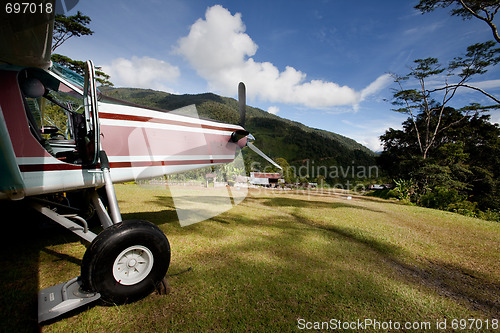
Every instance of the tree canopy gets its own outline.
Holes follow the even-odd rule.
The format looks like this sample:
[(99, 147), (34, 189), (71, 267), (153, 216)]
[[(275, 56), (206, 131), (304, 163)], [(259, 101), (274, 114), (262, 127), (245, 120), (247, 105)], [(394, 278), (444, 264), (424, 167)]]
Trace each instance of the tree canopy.
[[(442, 110), (434, 109), (430, 118), (430, 126), (434, 126), (437, 121), (442, 122), (442, 129), (437, 134), (433, 143), (429, 148), (427, 157), (424, 159), (420, 153), (414, 121), (409, 118), (404, 122), (402, 130), (389, 129), (380, 137), (385, 148), (377, 160), (392, 179), (412, 179), (416, 188), (414, 201), (422, 204), (422, 197), (438, 190), (452, 191), (457, 194), (453, 201), (468, 201), (476, 203), (478, 208), (483, 210), (492, 209), (500, 209), (500, 127), (496, 124), (492, 124), (489, 120), (489, 115), (482, 115), (478, 113), (464, 116), (463, 112), (450, 107), (446, 107)], [(417, 127), (426, 127), (429, 120), (424, 114), (418, 114), (415, 120)]]
[[(84, 75), (85, 69), (85, 61), (75, 60), (60, 54), (53, 53), (56, 49), (69, 39), (73, 37), (78, 37), (91, 35), (95, 32), (88, 27), (91, 21), (90, 17), (83, 15), (79, 10), (76, 15), (71, 16), (67, 16), (59, 14), (55, 16), (51, 60), (74, 71), (79, 74)], [(101, 67), (96, 66), (96, 80), (103, 86), (113, 86), (113, 83), (109, 81), (110, 77), (109, 75), (102, 71)]]
[(430, 12), (438, 8), (446, 8), (451, 7), (451, 15), (462, 17), (464, 19), (469, 19), (476, 18), (487, 23), (490, 28), (495, 39), (500, 44), (500, 38), (497, 27), (493, 21), (500, 8), (500, 0), (420, 0), (419, 4), (414, 7), (424, 13)]
[[(74, 60), (66, 56), (58, 54), (52, 54), (51, 60), (63, 66), (68, 68), (77, 73), (84, 76), (86, 64), (84, 61)], [(95, 67), (96, 81), (98, 82), (103, 86), (113, 86), (113, 83), (109, 81), (110, 76), (101, 70), (101, 67), (97, 66)]]
[(88, 25), (91, 21), (90, 17), (83, 15), (79, 10), (76, 15), (70, 16), (69, 17), (61, 14), (56, 15), (54, 25), (52, 51), (53, 52), (67, 40), (73, 37), (78, 37), (86, 35), (91, 35), (95, 32), (88, 28)]
[[(384, 147), (378, 161), (383, 169), (393, 180), (400, 198), (423, 206), (459, 212), (474, 216), (492, 214), (488, 218), (496, 220), (500, 219), (500, 131), (498, 124), (492, 124), (486, 112), (500, 108), (500, 98), (470, 83), (471, 79), (483, 74), (500, 62), (500, 49), (494, 40), (470, 45), (464, 54), (456, 57), (445, 65), (436, 58), (415, 59), (410, 67), (410, 72), (405, 75), (392, 74), (397, 86), (393, 91), (393, 110), (408, 115), (407, 120), (403, 122), (401, 130), (389, 129), (380, 138)], [(500, 7), (498, 1), (432, 0), (421, 0), (417, 8), (426, 13), (438, 7), (454, 6), (452, 13), (468, 19), (471, 14), (466, 7), (471, 6), (474, 10), (486, 12), (491, 11), (490, 17), (494, 16)], [(459, 108), (450, 108), (451, 100), (466, 90), (470, 90), (481, 94), (491, 102), (485, 105), (474, 102)]]
[[(490, 67), (496, 65), (500, 60), (500, 48), (496, 48), (494, 40), (483, 43), (479, 43), (469, 46), (466, 53), (462, 56), (456, 57), (445, 67), (435, 58), (418, 59), (414, 61), (414, 65), (410, 67), (410, 73), (403, 75), (392, 74), (397, 86), (394, 90), (393, 104), (399, 107), (393, 110), (409, 115), (409, 120), (412, 124), (420, 157), (425, 159), (438, 138), (439, 133), (446, 126), (442, 121), (445, 109), (461, 89), (469, 89), (477, 91), (488, 97), (496, 104), (485, 106), (475, 103), (462, 108), (463, 117), (456, 120), (457, 124), (469, 114), (499, 107), (500, 102), (498, 98), (479, 88), (469, 84), (470, 79), (478, 75), (484, 74)], [(431, 89), (427, 83), (431, 80), (435, 81)], [(410, 87), (405, 86), (410, 80)]]

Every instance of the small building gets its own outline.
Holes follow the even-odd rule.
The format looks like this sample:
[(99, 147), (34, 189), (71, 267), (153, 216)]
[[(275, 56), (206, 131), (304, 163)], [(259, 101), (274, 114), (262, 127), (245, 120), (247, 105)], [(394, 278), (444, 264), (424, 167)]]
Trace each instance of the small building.
[(215, 185), (213, 185), (215, 188), (216, 178), (217, 180), (217, 175), (214, 173), (209, 173), (205, 175), (206, 181), (206, 185), (207, 189), (209, 187), (209, 183), (213, 183)]
[(253, 185), (257, 185), (270, 186), (274, 187), (283, 182), (281, 178), (281, 174), (279, 173), (269, 173), (251, 172), (250, 174), (249, 183)]
[(376, 184), (372, 184), (374, 185), (369, 185), (368, 189), (371, 190), (377, 190), (392, 189), (394, 186), (391, 184), (381, 184), (383, 185)]

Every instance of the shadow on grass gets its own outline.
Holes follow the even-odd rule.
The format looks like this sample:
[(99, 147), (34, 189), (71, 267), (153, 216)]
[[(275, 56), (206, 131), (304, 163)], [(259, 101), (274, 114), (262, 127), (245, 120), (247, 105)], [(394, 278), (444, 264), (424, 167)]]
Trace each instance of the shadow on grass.
[(330, 232), (354, 242), (366, 246), (372, 250), (376, 251), (380, 254), (387, 256), (394, 256), (403, 254), (403, 252), (400, 248), (378, 240), (360, 232), (357, 229), (337, 226), (332, 224), (326, 225), (320, 224), (306, 218), (295, 212), (290, 214), (295, 218), (295, 222), (307, 225), (312, 227)]
[[(284, 216), (270, 216), (273, 227), (281, 229), (279, 234), (258, 234), (248, 230), (238, 243), (221, 245), (201, 253), (194, 253), (190, 260), (193, 264), (193, 275), (183, 278), (173, 285), (194, 283), (193, 288), (200, 287), (201, 294), (204, 288), (214, 296), (204, 296), (210, 306), (218, 309), (216, 320), (239, 324), (247, 323), (237, 329), (278, 326), (292, 328), (300, 317), (315, 320), (335, 317), (343, 320), (374, 316), (378, 319), (419, 320), (431, 316), (442, 318), (453, 314), (455, 310), (447, 309), (448, 305), (423, 305), (425, 300), (414, 300), (397, 292), (393, 283), (387, 285), (386, 279), (398, 281), (426, 294), (452, 300), (466, 309), (479, 313), (486, 318), (497, 318), (499, 313), (500, 286), (460, 267), (437, 261), (414, 260), (402, 249), (366, 235), (353, 228), (321, 225), (296, 213), (291, 213), (291, 220)], [(304, 251), (311, 243), (310, 235), (327, 235), (328, 243), (314, 250)], [(227, 212), (226, 218), (238, 220), (238, 216)], [(294, 224), (306, 226), (298, 229)], [(184, 308), (187, 312), (197, 310)]]
[(418, 265), (411, 265), (403, 261), (392, 258), (388, 258), (388, 262), (399, 274), (400, 278), (405, 281), (424, 286), (433, 290), (442, 296), (451, 298), (463, 304), (472, 310), (482, 312), (486, 317), (493, 318), (497, 318), (500, 314), (500, 284), (488, 281), (481, 277), (475, 272), (459, 266), (449, 264), (442, 261), (432, 261), (428, 260)]
[[(345, 320), (371, 316), (380, 320), (414, 320), (426, 315), (445, 316), (454, 314), (454, 310), (421, 308), (406, 311), (409, 300), (384, 284), (383, 280), (392, 279), (429, 293), (452, 299), (469, 309), (481, 312), (485, 317), (498, 318), (500, 293), (500, 284), (488, 281), (475, 272), (441, 262), (412, 257), (402, 249), (354, 228), (322, 223), (302, 214), (301, 208), (333, 209), (344, 208), (373, 210), (346, 202), (333, 202), (292, 198), (248, 198), (244, 205), (276, 208), (265, 220), (237, 211), (229, 211), (206, 222), (182, 228), (177, 223), (177, 216), (171, 197), (155, 196), (150, 202), (162, 205), (163, 209), (153, 212), (144, 211), (122, 214), (123, 219), (143, 219), (159, 225), (166, 234), (200, 236), (200, 238), (185, 238), (188, 243), (209, 238), (220, 238), (193, 252), (187, 251), (185, 260), (173, 264), (173, 270), (193, 266), (189, 274), (172, 275), (169, 279), (174, 290), (167, 300), (144, 299), (137, 307), (144, 307), (143, 321), (132, 320), (130, 325), (148, 325), (152, 322), (162, 329), (232, 331), (256, 330), (269, 331), (273, 328), (296, 329), (299, 316), (308, 320), (325, 320), (336, 316)], [(25, 221), (10, 227), (7, 251), (0, 261), (5, 269), (1, 271), (0, 322), (3, 331), (36, 331), (36, 294), (38, 290), (38, 259), (41, 250), (63, 260), (78, 263), (79, 259), (50, 252), (46, 246), (63, 241), (53, 232), (42, 233)], [(126, 320), (122, 321), (124, 331), (133, 329)], [(124, 316), (135, 314), (131, 309), (123, 307)], [(69, 233), (63, 229), (57, 228), (62, 236)]]
[[(244, 236), (242, 240), (232, 244), (220, 245), (191, 255), (189, 260), (193, 265), (193, 272), (190, 276), (174, 277), (172, 284), (179, 294), (185, 295), (187, 301), (176, 305), (176, 311), (184, 314), (182, 320), (196, 326), (198, 321), (194, 312), (204, 319), (203, 323), (211, 322), (211, 326), (199, 327), (208, 330), (223, 331), (229, 328), (234, 331), (257, 330), (271, 331), (278, 328), (286, 330), (296, 329), (297, 318), (306, 318), (316, 320), (338, 316), (342, 319), (357, 313), (360, 317), (380, 307), (383, 299), (394, 299), (399, 297), (377, 282), (377, 276), (363, 271), (358, 264), (350, 267), (348, 259), (352, 259), (351, 254), (342, 254), (339, 246), (334, 246), (335, 250), (324, 251), (320, 250), (312, 252), (301, 250), (309, 241), (310, 229), (290, 228), (290, 221), (284, 217), (273, 217), (273, 222), (279, 226), (281, 232), (277, 235), (266, 235), (256, 234), (249, 230), (247, 234), (238, 231), (239, 237)], [(343, 242), (343, 236), (332, 234), (330, 243)], [(362, 258), (362, 262), (368, 264), (369, 258)], [(203, 301), (192, 301), (193, 295)], [(197, 330), (195, 326), (189, 329)]]
[(145, 220), (150, 222), (159, 226), (165, 224), (178, 224), (178, 220), (176, 210), (167, 209), (165, 210), (150, 212), (146, 212), (126, 213), (122, 214), (122, 220), (130, 220), (134, 219)]
[[(58, 261), (65, 261), (70, 262), (79, 266), (81, 266), (82, 262), (82, 259), (75, 258), (74, 256), (69, 255), (62, 253), (57, 252), (47, 248), (42, 248), (40, 251), (52, 256), (58, 258)], [(55, 232), (59, 234), (59, 230)], [(61, 230), (62, 233), (65, 230)]]
[(0, 202), (0, 209), (8, 215), (12, 216), (10, 221), (2, 221), (3, 233), (2, 255), (0, 259), (0, 266), (4, 269), (0, 270), (0, 309), (0, 330), (4, 332), (37, 332), (41, 329), (38, 323), (38, 305), (37, 300), (39, 289), (39, 265), (40, 253), (44, 252), (59, 259), (58, 260), (81, 264), (81, 259), (59, 253), (48, 248), (54, 245), (78, 241), (79, 238), (28, 207), (22, 202)]
[(267, 206), (272, 207), (283, 207), (306, 208), (324, 209), (347, 208), (351, 208), (355, 209), (368, 210), (374, 212), (382, 212), (382, 211), (345, 202), (335, 202), (315, 200), (311, 200), (290, 198), (279, 197), (271, 198), (266, 197), (264, 198), (250, 198), (246, 200), (255, 200), (262, 203)]
[[(212, 221), (225, 224), (229, 224), (229, 222), (218, 216), (225, 212), (228, 207), (230, 209), (234, 207), (234, 203), (227, 197), (215, 196), (211, 196), (209, 191), (205, 193), (205, 195), (195, 195), (191, 196), (187, 195), (182, 196), (178, 195), (175, 199), (187, 205), (186, 209), (193, 209), (193, 213), (199, 216), (208, 218)], [(158, 225), (167, 224), (165, 223), (176, 225), (179, 221), (173, 198), (169, 196), (165, 196), (155, 195), (153, 200), (151, 202), (161, 207), (165, 207), (165, 210), (153, 212), (148, 212), (128, 213), (123, 215), (128, 219), (139, 218), (147, 220)], [(218, 206), (223, 208), (221, 210), (214, 208)]]
[(356, 229), (331, 225), (321, 225), (296, 213), (290, 214), (295, 218), (296, 222), (333, 233), (356, 243), (361, 244), (378, 253), (384, 257), (384, 261), (397, 271), (399, 279), (414, 284), (424, 286), (433, 290), (442, 296), (449, 297), (459, 301), (471, 310), (480, 311), (494, 317), (498, 316), (500, 312), (500, 284), (489, 281), (483, 278), (476, 272), (440, 261), (432, 261), (421, 258), (419, 264), (409, 264), (403, 259), (409, 255), (398, 247), (385, 243), (361, 233)]
[[(382, 256), (384, 262), (391, 269), (397, 272), (398, 279), (404, 282), (428, 288), (442, 296), (451, 298), (460, 302), (472, 310), (476, 310), (491, 315), (497, 315), (500, 311), (500, 284), (488, 281), (475, 272), (443, 262), (431, 261), (421, 258), (414, 260), (405, 260), (410, 255), (400, 248), (369, 236), (354, 228), (342, 227), (331, 224), (327, 225), (318, 223), (298, 213), (301, 208), (327, 209), (348, 208), (366, 210), (383, 213), (383, 211), (345, 202), (333, 202), (318, 200), (321, 196), (317, 196), (312, 199), (303, 199), (279, 197), (247, 197), (246, 204), (260, 203), (269, 207), (291, 207), (295, 208), (291, 215), (297, 223), (325, 231), (334, 235), (365, 247), (369, 250), (377, 253)], [(168, 218), (177, 222), (175, 210), (158, 213), (137, 213), (133, 216), (140, 216), (158, 224), (163, 224)], [(231, 220), (241, 220), (241, 216), (231, 217), (231, 212), (211, 219), (211, 221), (230, 225)], [(159, 204), (174, 208), (172, 198), (163, 196), (156, 196), (155, 202)], [(230, 249), (230, 253), (238, 253), (239, 249)], [(367, 200), (381, 202), (375, 198), (366, 198)], [(286, 226), (286, 230), (291, 231), (293, 226)], [(411, 264), (407, 262), (416, 262)]]

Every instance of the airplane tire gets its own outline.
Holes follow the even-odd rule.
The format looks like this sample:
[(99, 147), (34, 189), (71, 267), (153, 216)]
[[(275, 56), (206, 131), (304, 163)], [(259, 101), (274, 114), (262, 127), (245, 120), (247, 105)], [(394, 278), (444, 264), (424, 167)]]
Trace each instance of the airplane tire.
[(85, 253), (83, 259), (81, 269), (82, 289), (100, 293), (102, 301), (120, 304), (134, 301), (149, 295), (163, 279), (169, 267), (171, 254), (169, 242), (163, 232), (155, 225), (147, 221), (135, 220), (128, 220), (107, 228), (100, 233), (93, 241)]

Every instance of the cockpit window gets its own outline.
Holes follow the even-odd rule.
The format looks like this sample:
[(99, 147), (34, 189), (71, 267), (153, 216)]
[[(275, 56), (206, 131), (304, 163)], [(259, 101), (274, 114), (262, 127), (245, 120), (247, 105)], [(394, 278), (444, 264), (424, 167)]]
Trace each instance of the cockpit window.
[(60, 76), (64, 79), (78, 87), (82, 89), (83, 91), (84, 83), (84, 78), (80, 75), (75, 72), (56, 63), (52, 63), (50, 70), (51, 71)]
[(48, 90), (45, 95), (41, 99), (41, 105), (43, 118), (42, 121), (42, 126), (54, 126), (58, 128), (66, 140), (75, 138), (75, 134), (73, 133), (73, 129), (69, 126), (73, 113), (84, 114), (84, 109), (82, 96), (77, 93), (73, 90), (62, 83), (61, 83), (57, 91), (52, 90)]
[(81, 157), (78, 152), (86, 134), (83, 98), (80, 92), (76, 91), (63, 82), (57, 80), (48, 73), (35, 69), (27, 69), (19, 73), (19, 84), (24, 97), (26, 112), (32, 133), (41, 144), (49, 153), (62, 161), (75, 164), (82, 164)]
[[(58, 64), (53, 62), (49, 70), (68, 82), (73, 85), (79, 88), (83, 91), (84, 87), (84, 82), (85, 78), (81, 75), (69, 69)], [(102, 95), (101, 91), (97, 88), (97, 96), (98, 100), (101, 100)]]

